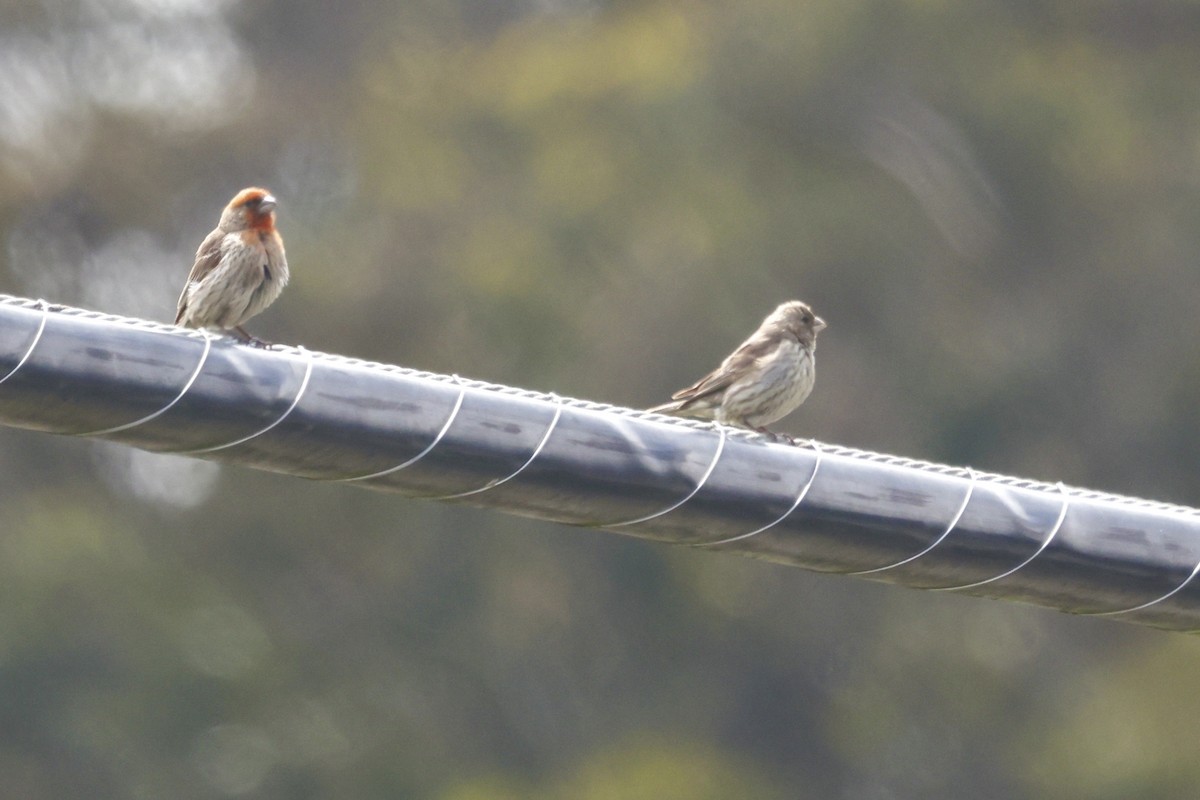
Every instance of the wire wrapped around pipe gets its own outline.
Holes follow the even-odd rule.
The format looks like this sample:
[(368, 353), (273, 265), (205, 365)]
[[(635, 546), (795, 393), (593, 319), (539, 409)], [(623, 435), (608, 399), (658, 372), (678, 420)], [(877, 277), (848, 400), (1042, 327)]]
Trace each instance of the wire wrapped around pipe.
[(178, 453), (301, 477), (456, 502), (665, 542), (746, 555), (824, 572), (848, 574), (901, 585), (1035, 603), (1070, 613), (1105, 616), (1176, 631), (1200, 630), (1200, 512), (1190, 508), (1026, 480), (825, 444), (785, 445), (751, 432), (295, 348), (257, 349), (211, 334), (0, 295), (0, 423), (15, 427), (110, 440), (156, 452)]

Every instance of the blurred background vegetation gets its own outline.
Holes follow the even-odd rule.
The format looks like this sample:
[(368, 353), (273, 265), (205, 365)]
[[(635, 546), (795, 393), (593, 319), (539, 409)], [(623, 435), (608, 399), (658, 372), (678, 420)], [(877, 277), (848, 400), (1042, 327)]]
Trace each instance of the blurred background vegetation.
[[(195, 248), (237, 188), (265, 184), (278, 195), (294, 284), (253, 330), (275, 341), (621, 404), (648, 406), (711, 368), (781, 299), (805, 298), (828, 320), (816, 393), (782, 428), (840, 443), (1195, 505), (1200, 458), (1200, 271), (1200, 4), (1189, 0), (740, 0), (338, 0), (0, 0), (0, 290), (168, 322)], [(1171, 798), (1194, 792), (1200, 685), (1196, 640), (1017, 605), (923, 593), (491, 514), (6, 429), (0, 439), (0, 796), (28, 798), (732, 798)]]

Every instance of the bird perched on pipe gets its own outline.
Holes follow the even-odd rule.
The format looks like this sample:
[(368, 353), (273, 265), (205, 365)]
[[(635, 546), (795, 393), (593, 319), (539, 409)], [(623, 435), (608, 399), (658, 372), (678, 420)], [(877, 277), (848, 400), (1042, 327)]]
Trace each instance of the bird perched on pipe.
[(827, 324), (804, 303), (794, 300), (779, 305), (762, 323), (759, 328), (712, 372), (693, 385), (674, 393), (672, 402), (649, 409), (654, 412), (708, 420), (749, 428), (772, 435), (765, 427), (792, 412), (810, 395), (815, 379), (815, 352), (817, 335)]
[(217, 226), (202, 242), (196, 254), (195, 261), (179, 299), (175, 324), (193, 328), (209, 328), (235, 332), (245, 341), (252, 344), (266, 345), (245, 331), (241, 325), (270, 305), (288, 283), (289, 274), (282, 237), (275, 227), (276, 198), (265, 189), (252, 187), (241, 190), (223, 210)]

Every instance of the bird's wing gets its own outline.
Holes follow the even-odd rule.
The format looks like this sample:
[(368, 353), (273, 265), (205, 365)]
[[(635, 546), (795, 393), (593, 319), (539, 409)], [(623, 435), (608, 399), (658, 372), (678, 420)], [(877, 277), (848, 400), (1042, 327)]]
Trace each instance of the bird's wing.
[(175, 324), (179, 324), (184, 316), (189, 287), (194, 283), (200, 280), (214, 269), (220, 261), (221, 255), (221, 243), (226, 233), (219, 228), (213, 230), (203, 241), (197, 251), (194, 264), (189, 274), (182, 291), (177, 306), (177, 313)]
[(780, 343), (754, 335), (723, 361), (719, 367), (693, 385), (678, 391), (672, 395), (672, 399), (691, 401), (700, 399), (721, 391), (743, 377), (763, 359), (771, 355)]

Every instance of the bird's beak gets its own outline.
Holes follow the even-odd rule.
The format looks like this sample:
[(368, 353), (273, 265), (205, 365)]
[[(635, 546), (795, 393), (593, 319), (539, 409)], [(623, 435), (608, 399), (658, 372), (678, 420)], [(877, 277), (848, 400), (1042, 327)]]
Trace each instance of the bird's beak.
[(827, 323), (823, 319), (819, 317), (814, 317), (814, 328), (816, 331), (820, 331), (827, 327)]
[(259, 205), (259, 209), (261, 212), (268, 213), (275, 210), (277, 203), (276, 198), (272, 195), (268, 194), (263, 197)]

